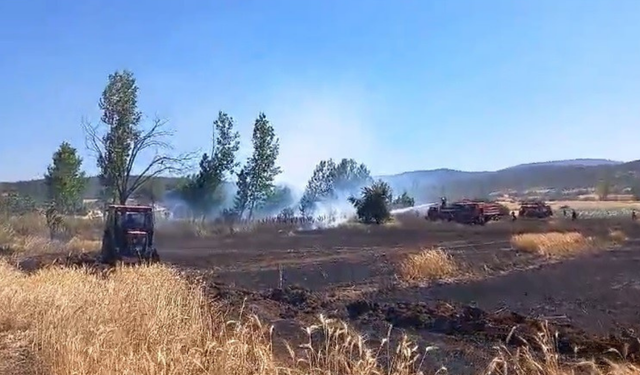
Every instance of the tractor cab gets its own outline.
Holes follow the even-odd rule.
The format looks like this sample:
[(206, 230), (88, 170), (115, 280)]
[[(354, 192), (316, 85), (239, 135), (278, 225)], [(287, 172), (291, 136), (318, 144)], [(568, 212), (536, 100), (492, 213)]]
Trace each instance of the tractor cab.
[(154, 245), (154, 217), (152, 208), (148, 206), (140, 206), (110, 205), (107, 212), (102, 242), (101, 257), (107, 263), (112, 263), (119, 260), (158, 260), (158, 255)]

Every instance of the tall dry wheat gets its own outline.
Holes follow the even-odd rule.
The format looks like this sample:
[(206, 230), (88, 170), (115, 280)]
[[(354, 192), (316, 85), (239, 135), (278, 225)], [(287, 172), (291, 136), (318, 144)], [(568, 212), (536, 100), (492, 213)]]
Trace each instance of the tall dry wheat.
[(591, 250), (595, 244), (595, 239), (591, 237), (586, 237), (582, 234), (577, 232), (569, 232), (565, 233), (557, 232), (550, 232), (548, 233), (529, 233), (513, 235), (511, 238), (511, 244), (517, 250), (534, 253), (548, 257), (559, 257), (570, 256), (583, 251)]
[(405, 259), (400, 262), (398, 269), (398, 275), (400, 279), (409, 282), (433, 281), (454, 276), (459, 272), (459, 267), (451, 256), (443, 248), (431, 248), (422, 250), (416, 254), (409, 254)]

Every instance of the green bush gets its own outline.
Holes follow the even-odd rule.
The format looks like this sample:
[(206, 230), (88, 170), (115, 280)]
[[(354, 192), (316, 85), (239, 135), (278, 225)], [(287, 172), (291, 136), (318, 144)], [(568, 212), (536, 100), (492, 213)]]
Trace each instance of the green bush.
[(389, 208), (392, 201), (392, 191), (388, 184), (380, 180), (375, 182), (371, 185), (362, 189), (361, 198), (351, 197), (350, 196), (349, 201), (356, 209), (357, 216), (360, 221), (367, 224), (373, 223), (380, 224), (385, 222), (390, 219), (391, 216)]

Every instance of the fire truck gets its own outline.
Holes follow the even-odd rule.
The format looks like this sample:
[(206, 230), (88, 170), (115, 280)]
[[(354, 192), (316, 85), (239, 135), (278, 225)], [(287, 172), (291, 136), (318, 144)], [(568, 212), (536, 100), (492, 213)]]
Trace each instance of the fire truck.
[(500, 205), (495, 203), (473, 200), (462, 200), (448, 205), (444, 197), (440, 205), (430, 207), (427, 213), (426, 219), (432, 221), (451, 221), (463, 224), (476, 225), (483, 225), (487, 222), (494, 220), (499, 220), (506, 214)]

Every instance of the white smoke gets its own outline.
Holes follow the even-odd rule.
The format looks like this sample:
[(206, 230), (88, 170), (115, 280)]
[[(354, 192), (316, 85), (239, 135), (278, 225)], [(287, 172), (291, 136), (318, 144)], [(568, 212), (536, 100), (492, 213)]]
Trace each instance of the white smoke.
[(367, 165), (375, 164), (379, 147), (377, 133), (370, 128), (376, 115), (372, 111), (376, 106), (371, 97), (366, 91), (346, 84), (334, 84), (330, 86), (325, 83), (310, 86), (306, 81), (304, 86), (297, 84), (282, 86), (271, 93), (270, 103), (265, 108), (265, 112), (274, 125), (275, 130), (280, 140), (280, 151), (278, 162), (284, 172), (277, 177), (278, 181), (284, 181), (303, 189), (317, 164), (322, 160), (332, 159), (352, 158)]
[[(276, 184), (286, 184), (292, 191), (295, 203), (290, 207), (298, 214), (299, 201), (316, 165), (322, 160), (332, 159), (338, 161), (344, 158), (351, 158), (370, 167), (376, 164), (386, 165), (388, 158), (380, 156), (379, 150), (385, 146), (384, 141), (372, 127), (379, 117), (376, 111), (384, 107), (380, 101), (382, 97), (375, 96), (370, 90), (366, 90), (360, 85), (349, 81), (317, 82), (301, 79), (297, 81), (279, 84), (265, 92), (259, 93), (260, 99), (255, 98), (256, 103), (260, 102), (260, 108), (249, 105), (242, 107), (239, 112), (229, 111), (237, 119), (241, 138), (241, 149), (238, 156), (242, 162), (251, 152), (251, 136), (253, 120), (259, 111), (263, 111), (272, 124), (279, 139), (280, 151), (277, 163), (284, 170), (276, 179)], [(340, 192), (335, 199), (317, 202), (314, 216), (329, 219), (317, 225), (324, 226), (333, 226), (342, 224), (355, 216), (355, 208), (347, 201), (350, 195), (360, 196), (360, 187), (354, 191)], [(232, 199), (233, 195), (227, 197)]]
[(334, 199), (332, 200), (325, 200), (315, 203), (314, 217), (321, 220), (318, 221), (315, 226), (317, 228), (329, 228), (338, 226), (343, 224), (354, 218), (356, 215), (356, 211), (352, 204), (350, 204), (347, 200)]

